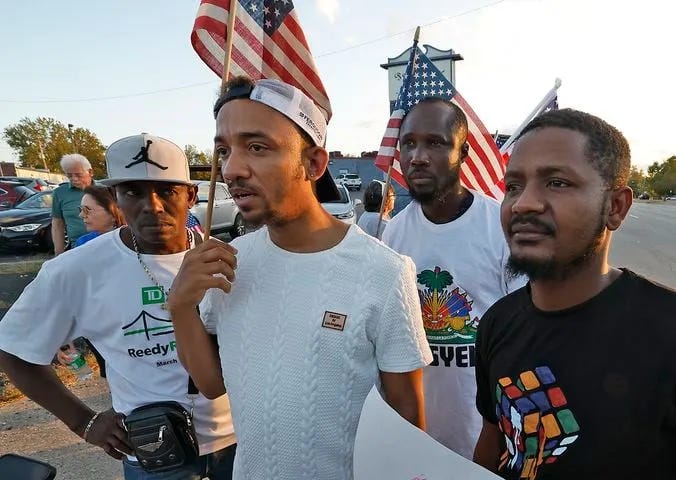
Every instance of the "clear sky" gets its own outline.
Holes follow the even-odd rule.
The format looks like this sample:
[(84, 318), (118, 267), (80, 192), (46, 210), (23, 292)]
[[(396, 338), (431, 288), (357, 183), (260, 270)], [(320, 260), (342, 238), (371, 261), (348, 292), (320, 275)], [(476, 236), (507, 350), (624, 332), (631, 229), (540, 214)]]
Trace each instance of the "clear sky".
[[(377, 149), (388, 118), (387, 72), (378, 66), (410, 46), (415, 25), (422, 25), (421, 44), (428, 43), (440, 49), (454, 49), (466, 58), (457, 65), (456, 86), (490, 130), (509, 131), (517, 126), (560, 76), (559, 104), (597, 114), (623, 131), (631, 144), (634, 163), (642, 167), (676, 154), (675, 110), (676, 38), (672, 30), (676, 11), (676, 0), (431, 0), (293, 0), (332, 103), (334, 114), (329, 130), (328, 149), (354, 153)], [(166, 137), (181, 145), (191, 144), (210, 150), (214, 130), (211, 108), (220, 81), (192, 51), (189, 39), (198, 0), (28, 0), (20, 2), (2, 2), (0, 13), (0, 130), (24, 117), (48, 116), (92, 130), (107, 145), (118, 138), (144, 131)], [(0, 160), (15, 159), (10, 147), (0, 141)], [(98, 101), (86, 100), (103, 97), (124, 97)]]

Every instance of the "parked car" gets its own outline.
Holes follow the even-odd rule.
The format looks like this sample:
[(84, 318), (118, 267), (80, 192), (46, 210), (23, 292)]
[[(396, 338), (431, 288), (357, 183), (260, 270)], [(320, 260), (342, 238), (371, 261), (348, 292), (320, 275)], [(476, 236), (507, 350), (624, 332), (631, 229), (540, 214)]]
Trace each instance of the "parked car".
[(354, 190), (359, 191), (362, 187), (362, 180), (358, 174), (354, 173), (341, 173), (336, 179), (336, 183), (344, 185), (349, 190)]
[(0, 210), (5, 210), (13, 208), (19, 203), (35, 194), (35, 191), (25, 186), (19, 182), (7, 181), (0, 181)]
[(52, 188), (48, 181), (38, 178), (27, 177), (23, 177), (1, 176), (0, 181), (7, 181), (18, 182), (31, 189), (37, 192), (47, 190), (51, 190)]
[(642, 192), (638, 197), (640, 199), (644, 200), (648, 200), (650, 199), (650, 195), (646, 192)]
[[(245, 226), (243, 218), (238, 208), (229, 192), (226, 183), (217, 182), (215, 192), (211, 231), (214, 233), (223, 233), (228, 232), (232, 238), (240, 236), (245, 233)], [(199, 220), (203, 227), (206, 225), (206, 214), (208, 201), (209, 187), (209, 181), (198, 181), (194, 183), (198, 186), (198, 199), (196, 205), (189, 210)]]
[(5, 248), (22, 249), (31, 248), (49, 250), (53, 248), (51, 233), (51, 221), (52, 191), (46, 191), (32, 195), (12, 209), (0, 211), (0, 246)]
[(361, 204), (361, 200), (356, 199), (352, 203), (347, 187), (341, 184), (337, 185), (341, 198), (338, 200), (322, 203), (323, 208), (330, 214), (348, 224), (355, 224), (356, 222), (355, 207)]

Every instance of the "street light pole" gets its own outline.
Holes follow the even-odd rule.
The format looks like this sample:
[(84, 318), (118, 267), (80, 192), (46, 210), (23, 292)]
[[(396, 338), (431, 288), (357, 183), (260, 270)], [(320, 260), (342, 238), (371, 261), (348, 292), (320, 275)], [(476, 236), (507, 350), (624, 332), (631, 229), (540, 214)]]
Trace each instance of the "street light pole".
[(73, 134), (72, 129), (74, 125), (70, 123), (68, 125), (69, 137), (71, 145), (71, 147), (75, 153), (78, 153), (76, 144), (75, 143), (73, 138)]

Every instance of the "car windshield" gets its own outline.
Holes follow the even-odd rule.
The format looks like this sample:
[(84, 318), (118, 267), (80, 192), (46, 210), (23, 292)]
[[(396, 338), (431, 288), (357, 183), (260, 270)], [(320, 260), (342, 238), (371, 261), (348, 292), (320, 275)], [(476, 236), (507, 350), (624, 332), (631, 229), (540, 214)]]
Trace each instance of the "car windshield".
[(325, 203), (349, 203), (350, 201), (349, 194), (348, 194), (346, 189), (338, 187), (338, 191), (340, 194), (340, 199), (326, 202), (322, 202)]
[(34, 195), (20, 203), (14, 208), (21, 209), (29, 209), (48, 208), (52, 207), (52, 193), (47, 193), (43, 194)]
[(345, 176), (347, 177), (345, 178), (352, 179), (357, 179), (360, 177), (356, 174), (349, 174)]

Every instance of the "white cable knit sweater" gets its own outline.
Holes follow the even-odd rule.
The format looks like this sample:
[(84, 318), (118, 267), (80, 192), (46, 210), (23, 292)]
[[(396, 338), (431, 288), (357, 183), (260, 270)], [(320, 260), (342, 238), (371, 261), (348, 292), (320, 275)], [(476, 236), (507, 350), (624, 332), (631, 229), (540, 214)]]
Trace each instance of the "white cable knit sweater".
[(319, 253), (297, 254), (282, 250), (271, 242), (266, 227), (232, 242), (238, 251), (237, 279), (230, 294), (215, 290), (208, 291), (200, 309), (207, 329), (218, 335), (223, 373), (231, 404), (238, 444), (234, 478), (238, 480), (316, 480), (351, 479), (354, 438), (363, 401), (372, 386), (379, 383), (379, 372), (408, 372), (428, 364), (432, 358), (423, 329), (413, 263), (364, 233), (353, 225), (343, 240), (333, 248)]

